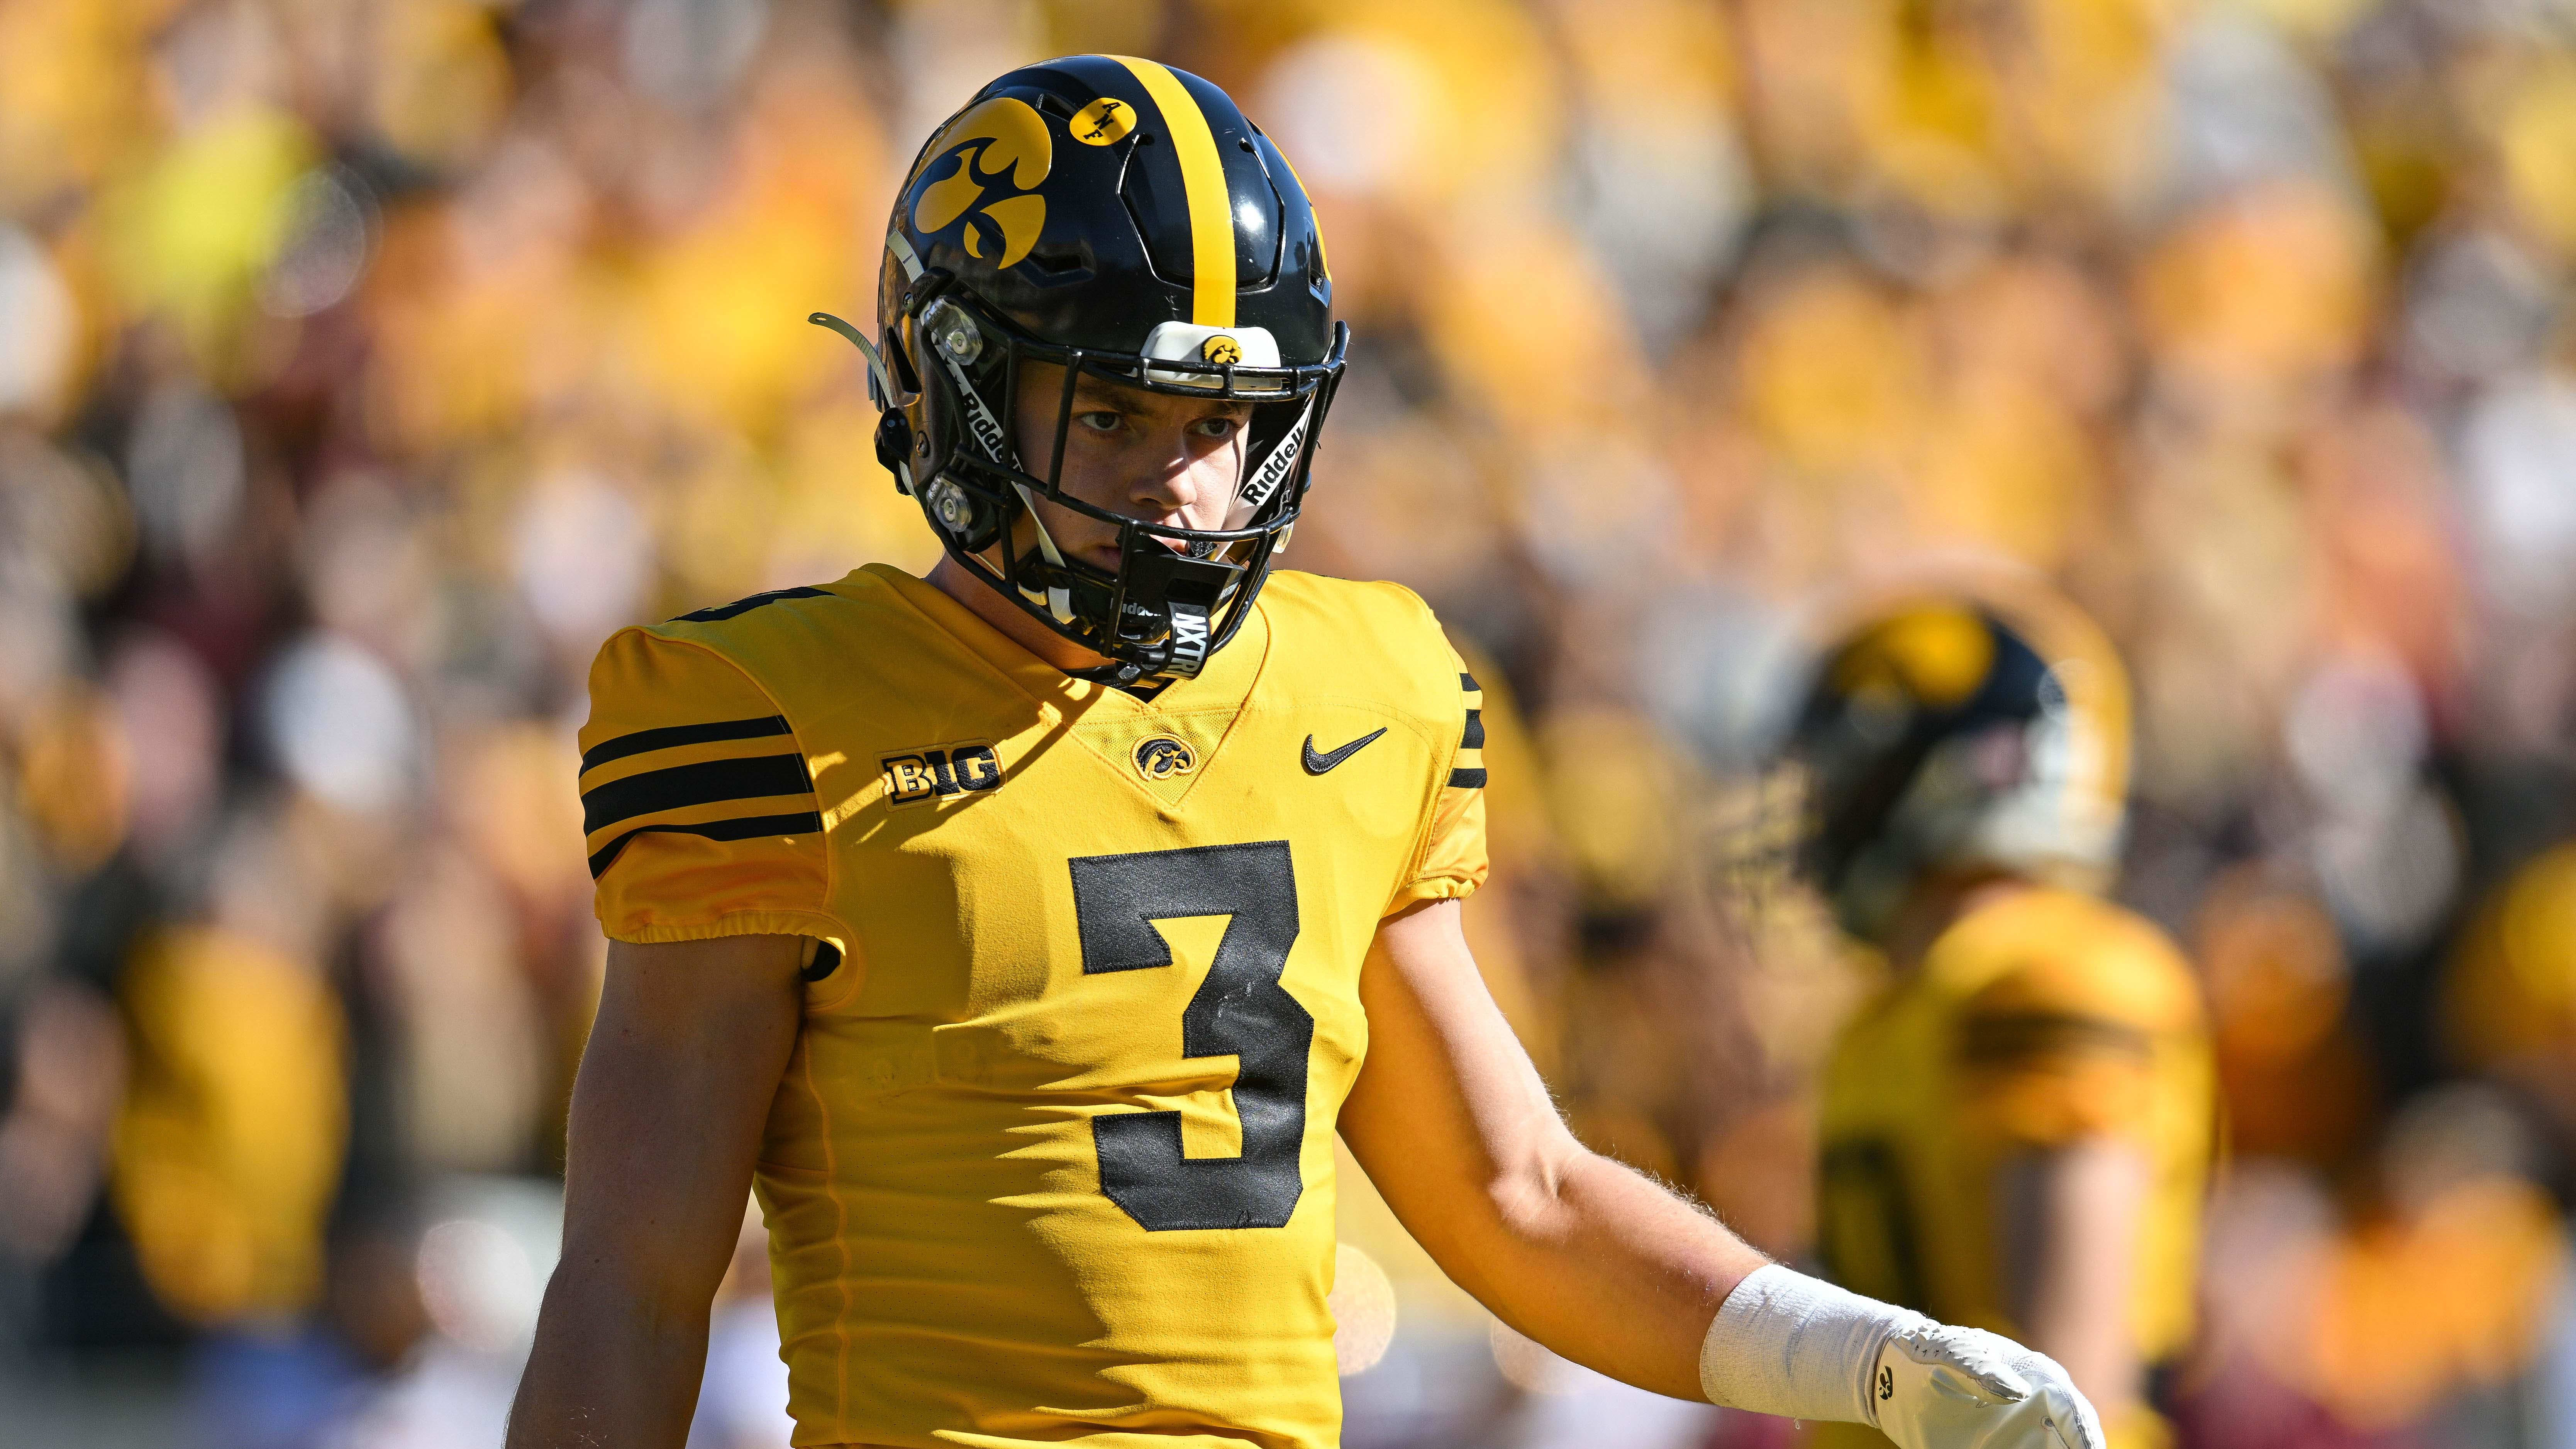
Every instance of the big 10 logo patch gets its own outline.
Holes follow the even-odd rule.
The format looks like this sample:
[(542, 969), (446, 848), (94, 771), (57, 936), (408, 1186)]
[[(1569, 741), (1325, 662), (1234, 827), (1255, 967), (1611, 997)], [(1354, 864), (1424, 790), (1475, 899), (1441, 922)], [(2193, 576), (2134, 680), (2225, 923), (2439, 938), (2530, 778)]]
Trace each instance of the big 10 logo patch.
[(888, 804), (899, 807), (999, 788), (1004, 769), (996, 751), (990, 742), (969, 741), (880, 757)]

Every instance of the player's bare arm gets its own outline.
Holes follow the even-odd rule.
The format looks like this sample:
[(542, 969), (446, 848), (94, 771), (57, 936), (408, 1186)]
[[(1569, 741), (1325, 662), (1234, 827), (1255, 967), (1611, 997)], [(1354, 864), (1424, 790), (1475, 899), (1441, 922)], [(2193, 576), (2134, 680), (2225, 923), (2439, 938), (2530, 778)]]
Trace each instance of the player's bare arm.
[(643, 945), (612, 941), (600, 1006), (573, 1092), (566, 1180), (564, 1254), (546, 1290), (531, 1356), (511, 1417), (507, 1449), (644, 1449), (681, 1444), (688, 1431), (704, 1361), (711, 1302), (738, 1233), (763, 1121), (799, 1028), (798, 969), (811, 943), (791, 936), (752, 935)]
[(1370, 1053), (1339, 1119), (1342, 1136), (1408, 1229), (1453, 1279), (1516, 1329), (1599, 1372), (1675, 1397), (1700, 1397), (1699, 1347), (1719, 1307), (1743, 1278), (1769, 1261), (1711, 1217), (1633, 1170), (1584, 1148), (1565, 1126), (1538, 1075), (1483, 986), (1460, 927), (1458, 902), (1423, 903), (1383, 923), (1360, 983), (1370, 1025)]
[(1479, 978), (1451, 902), (1428, 902), (1382, 924), (1361, 978), (1371, 1028), (1371, 1053), (1341, 1114), (1340, 1131), (1399, 1217), (1451, 1277), (1515, 1327), (1568, 1358), (1641, 1387), (1784, 1416), (1871, 1423), (1908, 1449), (1959, 1443), (2098, 1449), (2103, 1438), (2090, 1406), (2054, 1361), (1993, 1334), (1948, 1326), (1832, 1287), (1770, 1262), (1713, 1219), (1634, 1171), (1588, 1151), (1573, 1139)]
[(2132, 1325), (2139, 1219), (2153, 1186), (2154, 1168), (2145, 1149), (2127, 1139), (2104, 1135), (2018, 1156), (2001, 1168), (1999, 1233), (2011, 1235), (1997, 1256), (2014, 1273), (2015, 1321), (2027, 1325), (2032, 1346), (2063, 1364), (2074, 1381), (2098, 1405), (2126, 1405), (2139, 1400), (2145, 1388)]

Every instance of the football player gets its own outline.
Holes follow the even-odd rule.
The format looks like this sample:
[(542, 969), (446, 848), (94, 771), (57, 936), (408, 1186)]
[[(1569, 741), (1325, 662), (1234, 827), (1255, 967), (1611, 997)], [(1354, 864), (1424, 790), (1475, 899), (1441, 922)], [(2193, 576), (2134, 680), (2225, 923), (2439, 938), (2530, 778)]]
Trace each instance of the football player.
[(1483, 879), (1479, 687), (1410, 592), (1278, 571), (1345, 353), (1317, 222), (1288, 160), (1213, 84), (1144, 59), (1082, 55), (1008, 72), (938, 130), (912, 167), (888, 229), (876, 341), (854, 330), (885, 411), (878, 448), (947, 549), (926, 581), (880, 565), (614, 635), (596, 661), (580, 776), (609, 968), (572, 1106), (564, 1241), (510, 1427), (514, 1447), (679, 1445), (698, 1383), (709, 1307), (748, 1183), (766, 1214), (798, 1445), (1332, 1446), (1340, 1430), (1329, 1293), (1337, 1129), (1412, 1232), (1458, 1282), (1538, 1342), (1636, 1385), (1783, 1414), (1878, 1424), (1905, 1445), (2093, 1446), (2092, 1412), (2055, 1364), (1999, 1337), (1943, 1325), (1770, 1264), (1693, 1206), (1576, 1144), (1480, 982), (1456, 906)]
[[(1846, 1028), (1826, 1068), (1821, 1117), (1820, 1249), (1832, 1278), (1851, 1290), (2026, 1341), (2060, 1361), (2103, 1412), (2114, 1447), (2159, 1445), (2169, 1437), (2147, 1393), (2153, 1371), (2183, 1350), (2191, 1330), (2199, 1212), (2215, 1122), (2214, 1069), (2194, 978), (2174, 946), (2153, 924), (2102, 899), (2121, 839), (2127, 772), (2127, 688), (2119, 660), (2093, 625), (2052, 594), (1990, 580), (1962, 593), (1877, 600), (1828, 647), (1796, 722), (1788, 755), (1806, 825), (1801, 863), (1847, 932), (1883, 954), (1890, 979)], [(1865, 1426), (1832, 1424), (1826, 1444), (1884, 1443)]]

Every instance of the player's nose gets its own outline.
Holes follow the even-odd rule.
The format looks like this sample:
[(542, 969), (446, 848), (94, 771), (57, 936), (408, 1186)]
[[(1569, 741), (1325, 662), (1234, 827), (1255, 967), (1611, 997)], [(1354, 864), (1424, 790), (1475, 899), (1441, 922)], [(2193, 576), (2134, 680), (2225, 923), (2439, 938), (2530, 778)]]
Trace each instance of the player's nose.
[(1196, 512), (1212, 497), (1232, 484), (1231, 460), (1217, 455), (1195, 455), (1183, 444), (1176, 442), (1168, 454), (1159, 450), (1156, 465), (1142, 472), (1130, 494), (1137, 505), (1156, 521), (1178, 521)]

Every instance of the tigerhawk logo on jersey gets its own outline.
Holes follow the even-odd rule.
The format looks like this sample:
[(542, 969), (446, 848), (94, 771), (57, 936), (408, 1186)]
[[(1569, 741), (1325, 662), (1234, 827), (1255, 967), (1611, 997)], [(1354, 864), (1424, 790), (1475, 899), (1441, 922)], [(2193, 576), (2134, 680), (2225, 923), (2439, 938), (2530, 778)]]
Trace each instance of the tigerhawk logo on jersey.
[(969, 793), (996, 790), (1003, 781), (1003, 767), (993, 746), (988, 742), (970, 741), (881, 757), (888, 804), (902, 806)]
[(1195, 754), (1187, 744), (1176, 738), (1167, 735), (1147, 738), (1139, 743), (1134, 752), (1134, 763), (1141, 776), (1149, 780), (1159, 780), (1192, 773), (1196, 767)]

